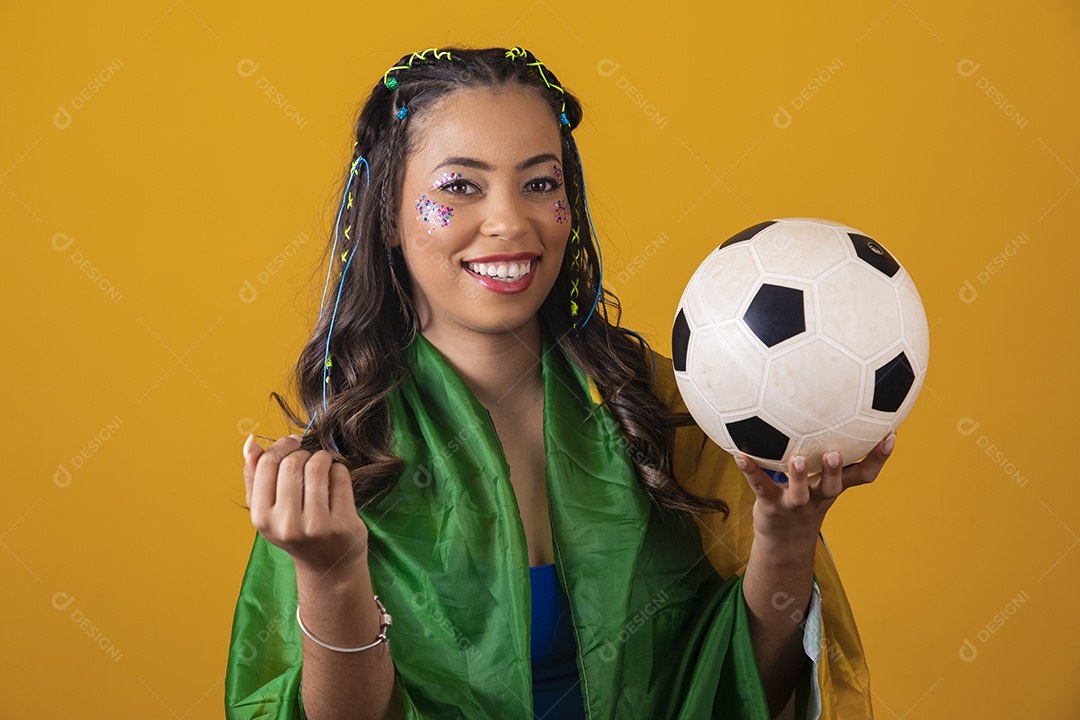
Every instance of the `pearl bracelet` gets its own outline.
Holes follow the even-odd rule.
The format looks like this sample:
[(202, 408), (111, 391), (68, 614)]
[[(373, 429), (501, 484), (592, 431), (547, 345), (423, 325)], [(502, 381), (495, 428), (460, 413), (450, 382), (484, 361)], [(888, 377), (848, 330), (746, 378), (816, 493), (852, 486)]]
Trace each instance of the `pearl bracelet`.
[(344, 648), (331, 645), (315, 637), (304, 625), (300, 616), (300, 609), (298, 604), (296, 614), (297, 621), (304, 634), (317, 644), (333, 651), (349, 653), (358, 652), (370, 649), (383, 642), (388, 643), (386, 632), (392, 625), (392, 618), (376, 595), (374, 599), (380, 615), (380, 632), (376, 639), (373, 643), (362, 647), (352, 648)]

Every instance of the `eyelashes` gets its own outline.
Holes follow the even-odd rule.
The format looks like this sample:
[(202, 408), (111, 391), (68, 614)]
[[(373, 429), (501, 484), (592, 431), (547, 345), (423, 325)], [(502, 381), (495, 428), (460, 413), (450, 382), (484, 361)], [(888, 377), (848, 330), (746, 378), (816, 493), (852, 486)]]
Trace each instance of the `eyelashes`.
[[(482, 189), (474, 182), (464, 178), (461, 173), (445, 173), (429, 187), (433, 190), (438, 190), (452, 197), (465, 197), (482, 193)], [(556, 192), (565, 185), (561, 180), (561, 171), (556, 177), (546, 176), (538, 176), (527, 181), (522, 187), (533, 194), (546, 196)], [(548, 185), (543, 189), (529, 189), (540, 183)], [(453, 188), (464, 188), (474, 190), (471, 192), (458, 192)]]
[(539, 182), (549, 183), (551, 185), (550, 189), (537, 192), (551, 193), (556, 191), (562, 187), (563, 183), (556, 177), (538, 177), (526, 183), (526, 187), (527, 187)]

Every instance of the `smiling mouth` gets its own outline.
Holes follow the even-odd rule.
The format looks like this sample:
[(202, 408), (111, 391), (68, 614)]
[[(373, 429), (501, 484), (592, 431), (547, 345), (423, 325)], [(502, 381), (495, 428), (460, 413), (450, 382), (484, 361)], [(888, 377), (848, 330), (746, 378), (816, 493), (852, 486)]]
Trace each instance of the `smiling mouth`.
[(528, 261), (522, 261), (483, 263), (462, 262), (462, 266), (469, 271), (478, 275), (496, 280), (507, 282), (513, 282), (519, 280), (529, 274), (533, 269), (538, 257)]

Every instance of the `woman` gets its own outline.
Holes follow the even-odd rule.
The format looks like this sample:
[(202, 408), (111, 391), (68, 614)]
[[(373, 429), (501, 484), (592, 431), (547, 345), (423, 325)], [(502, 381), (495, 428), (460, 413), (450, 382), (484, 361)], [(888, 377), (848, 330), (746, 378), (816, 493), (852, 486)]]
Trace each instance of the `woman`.
[(353, 158), (342, 194), (320, 320), (296, 367), (296, 383), (305, 416), (281, 407), (303, 434), (278, 439), (266, 452), (249, 438), (244, 450), (247, 499), (257, 534), (236, 610), (226, 684), (226, 707), (230, 718), (486, 717), (623, 718), (772, 717), (789, 703), (800, 717), (869, 717), (869, 687), (857, 632), (833, 563), (818, 538), (824, 514), (845, 487), (874, 480), (893, 444), (891, 437), (862, 462), (845, 468), (833, 452), (819, 477), (795, 462), (786, 485), (777, 484), (745, 457), (735, 462), (707, 439), (685, 413), (667, 358), (653, 354), (634, 332), (618, 327), (618, 302), (602, 285), (600, 257), (590, 222), (581, 165), (572, 133), (582, 119), (581, 106), (548, 68), (522, 48), (474, 50), (450, 48), (407, 55), (386, 72), (359, 113)]

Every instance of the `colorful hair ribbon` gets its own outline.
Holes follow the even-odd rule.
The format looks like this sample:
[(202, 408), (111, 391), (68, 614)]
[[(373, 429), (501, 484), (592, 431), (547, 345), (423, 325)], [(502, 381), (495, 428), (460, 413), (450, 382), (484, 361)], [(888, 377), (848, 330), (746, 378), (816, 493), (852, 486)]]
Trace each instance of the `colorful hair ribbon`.
[(405, 65), (395, 65), (388, 69), (384, 74), (384, 78), (383, 82), (386, 87), (391, 90), (395, 89), (399, 84), (397, 79), (390, 77), (390, 73), (397, 70), (406, 70), (412, 68), (414, 61), (419, 60), (428, 60), (426, 54), (430, 52), (433, 53), (433, 59), (437, 60), (439, 59), (452, 60), (450, 51), (440, 51), (436, 48), (429, 48), (422, 51), (412, 53)]
[[(359, 241), (359, 235), (354, 242), (352, 252), (347, 249), (341, 253), (341, 260), (346, 263), (341, 272), (340, 279), (327, 336), (323, 367), (323, 410), (327, 408), (326, 387), (329, 383), (329, 373), (332, 366), (332, 358), (330, 352), (330, 339), (335, 321), (345, 277)], [(344, 196), (336, 218), (334, 241), (331, 251), (331, 258), (337, 257), (338, 236), (342, 216), (346, 208), (352, 209), (353, 197), (351, 190), (354, 177), (358, 176), (359, 165), (364, 164), (366, 184), (370, 186), (370, 166), (366, 158), (358, 156), (351, 166)], [(326, 304), (326, 297), (334, 262), (328, 264), (327, 274), (318, 315), (322, 317)], [(303, 433), (306, 437), (318, 412), (312, 414), (308, 424)], [(351, 225), (346, 228), (344, 233), (346, 240), (351, 240), (350, 233), (352, 229)], [(354, 151), (359, 143), (354, 141)], [(334, 447), (338, 449), (335, 442)]]

